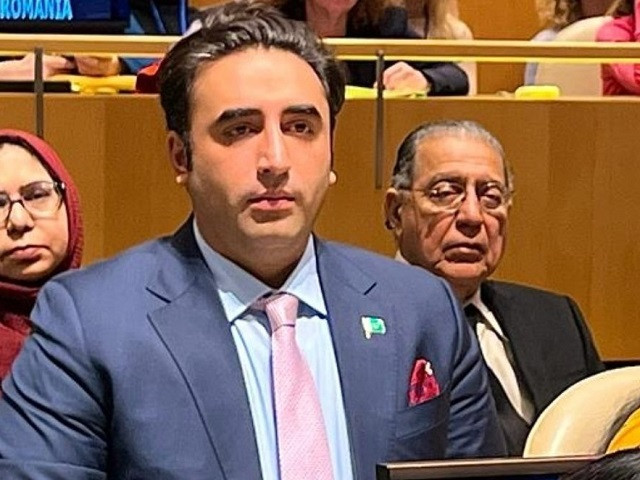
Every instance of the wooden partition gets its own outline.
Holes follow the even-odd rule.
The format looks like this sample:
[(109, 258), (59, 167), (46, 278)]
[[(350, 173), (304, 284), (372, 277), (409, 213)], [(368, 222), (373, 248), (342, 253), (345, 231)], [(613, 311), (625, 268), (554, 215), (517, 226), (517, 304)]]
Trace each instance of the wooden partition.
[[(395, 149), (402, 137), (419, 122), (442, 118), (466, 118), (480, 121), (501, 139), (516, 172), (516, 195), (510, 221), (509, 246), (497, 276), (570, 294), (582, 305), (604, 358), (640, 358), (640, 248), (637, 243), (640, 236), (640, 173), (637, 150), (639, 99), (581, 99), (557, 101), (524, 101), (492, 98), (397, 100), (385, 102), (385, 186), (389, 180)], [(45, 135), (60, 153), (80, 188), (85, 216), (86, 238), (86, 264), (114, 254), (136, 243), (174, 230), (190, 211), (185, 193), (174, 182), (165, 151), (165, 132), (156, 96), (121, 96), (87, 97), (56, 95), (45, 98)], [(338, 122), (335, 165), (339, 181), (330, 191), (316, 229), (322, 236), (361, 246), (389, 255), (395, 250), (389, 233), (383, 228), (382, 203), (384, 189), (374, 189), (373, 101), (348, 101)], [(33, 130), (33, 101), (27, 94), (0, 95), (0, 125)]]
[[(459, 0), (460, 18), (468, 24), (476, 39), (529, 40), (541, 29), (539, 23), (535, 9), (535, 0), (522, 0), (518, 1), (504, 0), (493, 1), (481, 0)], [(481, 62), (478, 66), (478, 93), (493, 93), (499, 91), (512, 91), (523, 83), (524, 63), (489, 64)]]

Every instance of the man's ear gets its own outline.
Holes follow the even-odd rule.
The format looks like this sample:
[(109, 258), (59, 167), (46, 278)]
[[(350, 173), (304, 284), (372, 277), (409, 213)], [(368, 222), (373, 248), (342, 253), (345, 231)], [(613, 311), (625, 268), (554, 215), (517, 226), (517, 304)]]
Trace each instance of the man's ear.
[(389, 230), (393, 231), (396, 237), (400, 235), (402, 231), (402, 225), (401, 210), (403, 206), (403, 193), (392, 187), (386, 191), (384, 203), (385, 217), (385, 227)]
[(169, 131), (167, 138), (167, 146), (172, 167), (176, 175), (176, 183), (180, 184), (184, 184), (188, 178), (189, 170), (189, 162), (187, 149), (181, 136), (176, 131)]

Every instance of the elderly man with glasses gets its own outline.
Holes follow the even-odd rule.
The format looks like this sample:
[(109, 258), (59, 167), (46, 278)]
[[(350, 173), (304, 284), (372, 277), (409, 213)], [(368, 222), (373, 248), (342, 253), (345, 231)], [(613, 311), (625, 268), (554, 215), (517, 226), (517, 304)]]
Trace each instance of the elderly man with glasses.
[(477, 335), (488, 370), (494, 398), (510, 455), (521, 455), (530, 426), (544, 408), (563, 390), (579, 380), (603, 369), (580, 309), (569, 297), (511, 283), (486, 280), (497, 268), (505, 247), (508, 218), (514, 189), (512, 172), (499, 141), (479, 124), (469, 121), (442, 121), (422, 125), (411, 132), (399, 146), (391, 187), (387, 190), (385, 200), (386, 226), (393, 232), (398, 248), (398, 258), (422, 267), (447, 280), (463, 305), (471, 327)]

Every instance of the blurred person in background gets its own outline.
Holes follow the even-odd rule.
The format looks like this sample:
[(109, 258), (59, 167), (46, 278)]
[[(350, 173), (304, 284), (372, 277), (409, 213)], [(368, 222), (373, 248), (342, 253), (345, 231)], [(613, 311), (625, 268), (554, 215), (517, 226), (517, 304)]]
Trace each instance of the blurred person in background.
[[(474, 40), (470, 27), (459, 18), (458, 0), (407, 0), (407, 6), (410, 27), (423, 38), (449, 40)], [(468, 78), (470, 95), (477, 93), (477, 68), (475, 62), (462, 62), (457, 64), (466, 72)]]
[[(585, 17), (583, 10), (582, 4), (580, 0), (535, 0), (536, 10), (538, 16), (539, 22), (543, 29), (534, 36), (530, 41), (552, 41), (557, 36), (558, 32), (567, 26)], [(535, 84), (538, 63), (530, 63), (526, 63), (524, 74), (524, 85), (531, 85)]]
[[(320, 37), (373, 38), (420, 38), (421, 36), (410, 27), (408, 13), (403, 0), (349, 0), (338, 2), (331, 0), (270, 0), (270, 3), (277, 7), (289, 18), (306, 22)], [(431, 95), (466, 95), (470, 89), (466, 72), (453, 62), (390, 62), (383, 75), (384, 88), (391, 90), (402, 89), (426, 91)], [(348, 84), (371, 87), (375, 84), (375, 62), (347, 61)]]
[(45, 282), (56, 274), (80, 266), (83, 240), (82, 221), (78, 193), (72, 180), (55, 151), (44, 141), (28, 133), (15, 130), (0, 130), (0, 379), (5, 377), (31, 329), (29, 318), (37, 293)]
[[(596, 40), (600, 42), (640, 42), (640, 0), (616, 0), (612, 5), (608, 13), (614, 17), (613, 19), (603, 25), (598, 32)], [(602, 95), (640, 95), (640, 63), (612, 63), (610, 64), (602, 64), (601, 68), (602, 90)]]
[[(191, 22), (197, 17), (197, 10), (188, 7), (187, 0), (130, 0), (130, 13), (129, 26), (125, 29), (124, 34), (135, 35), (183, 35)], [(43, 55), (43, 78), (47, 79), (57, 74), (75, 74), (98, 77), (125, 74), (135, 74), (143, 67), (153, 62), (155, 58), (121, 58), (116, 55), (83, 56)], [(28, 54), (23, 57), (0, 62), (0, 80), (34, 80), (34, 54)]]

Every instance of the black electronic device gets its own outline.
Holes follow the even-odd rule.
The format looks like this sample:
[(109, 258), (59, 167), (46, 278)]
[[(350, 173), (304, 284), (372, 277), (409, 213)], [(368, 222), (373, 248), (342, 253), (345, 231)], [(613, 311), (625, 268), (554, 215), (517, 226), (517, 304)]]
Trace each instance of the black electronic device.
[(596, 459), (596, 456), (577, 456), (571, 457), (537, 458), (509, 458), (453, 460), (414, 462), (400, 462), (377, 465), (377, 480), (532, 480), (558, 480), (562, 474), (573, 471)]

